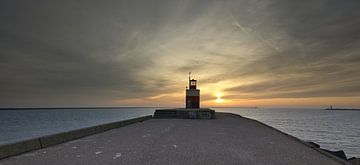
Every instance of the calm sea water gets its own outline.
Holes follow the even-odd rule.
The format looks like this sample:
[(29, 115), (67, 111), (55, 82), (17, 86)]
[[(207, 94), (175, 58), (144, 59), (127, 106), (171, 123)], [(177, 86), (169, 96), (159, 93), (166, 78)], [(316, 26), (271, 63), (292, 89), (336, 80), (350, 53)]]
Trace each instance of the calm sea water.
[[(230, 108), (213, 108), (218, 111), (231, 112), (260, 121), (303, 140), (316, 142), (323, 148), (331, 150), (344, 150), (348, 157), (355, 156), (360, 157), (360, 111), (329, 111), (317, 109), (252, 109)], [(117, 108), (115, 109), (67, 109), (13, 110), (0, 111), (0, 144), (10, 143), (22, 140), (41, 136), (90, 126), (116, 121), (128, 119), (140, 116), (153, 114), (155, 108)]]

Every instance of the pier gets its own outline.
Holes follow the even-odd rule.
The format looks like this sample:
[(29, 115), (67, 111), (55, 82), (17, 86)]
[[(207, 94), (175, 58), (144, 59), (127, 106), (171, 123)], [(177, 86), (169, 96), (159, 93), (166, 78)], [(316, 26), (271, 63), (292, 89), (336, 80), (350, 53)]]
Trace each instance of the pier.
[(63, 143), (35, 150), (0, 160), (1, 165), (23, 165), (67, 164), (71, 165), (84, 164), (178, 164), (217, 164), (282, 165), (295, 164), (317, 165), (321, 164), (332, 165), (346, 164), (347, 163), (331, 155), (311, 147), (300, 140), (259, 122), (236, 115), (228, 113), (216, 113), (216, 119), (207, 120), (185, 119), (152, 119), (142, 120), (129, 125), (124, 126)]

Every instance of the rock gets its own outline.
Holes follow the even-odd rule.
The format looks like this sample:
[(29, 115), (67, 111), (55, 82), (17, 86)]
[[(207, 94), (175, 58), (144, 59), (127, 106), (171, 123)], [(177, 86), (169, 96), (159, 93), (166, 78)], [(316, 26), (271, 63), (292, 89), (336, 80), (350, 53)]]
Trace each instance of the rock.
[(333, 155), (338, 157), (339, 158), (346, 160), (347, 160), (346, 156), (343, 150), (335, 151), (331, 151), (323, 149), (322, 150), (327, 152)]
[(320, 145), (314, 142), (308, 141), (309, 142), (305, 142), (312, 148), (320, 148)]

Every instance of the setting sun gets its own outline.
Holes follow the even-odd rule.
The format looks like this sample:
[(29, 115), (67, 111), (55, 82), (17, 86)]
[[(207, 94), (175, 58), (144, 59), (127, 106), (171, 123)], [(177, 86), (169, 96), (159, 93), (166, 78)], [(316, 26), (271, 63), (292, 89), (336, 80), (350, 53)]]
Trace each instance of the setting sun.
[(224, 94), (220, 93), (216, 93), (217, 100), (216, 98), (215, 102), (217, 103), (221, 103), (225, 102), (224, 99), (221, 99), (221, 96)]
[(217, 103), (223, 103), (224, 101), (225, 100), (219, 98), (214, 101)]

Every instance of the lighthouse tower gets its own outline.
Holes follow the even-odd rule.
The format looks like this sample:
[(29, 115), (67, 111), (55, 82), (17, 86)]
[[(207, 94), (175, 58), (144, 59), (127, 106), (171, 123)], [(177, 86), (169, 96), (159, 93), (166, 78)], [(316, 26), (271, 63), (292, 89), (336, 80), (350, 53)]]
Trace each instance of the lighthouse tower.
[(200, 90), (196, 88), (197, 84), (197, 80), (191, 78), (190, 76), (191, 72), (189, 74), (189, 87), (186, 88), (186, 108), (189, 109), (200, 108)]
[(184, 110), (184, 108), (163, 109), (157, 109), (154, 113), (154, 118), (173, 118), (192, 119), (215, 119), (215, 111), (208, 108), (201, 108), (200, 110), (200, 91), (197, 87), (197, 80), (191, 78), (190, 76), (191, 72), (189, 74), (189, 86), (186, 87), (186, 103), (185, 101), (186, 106)]

